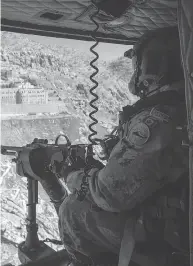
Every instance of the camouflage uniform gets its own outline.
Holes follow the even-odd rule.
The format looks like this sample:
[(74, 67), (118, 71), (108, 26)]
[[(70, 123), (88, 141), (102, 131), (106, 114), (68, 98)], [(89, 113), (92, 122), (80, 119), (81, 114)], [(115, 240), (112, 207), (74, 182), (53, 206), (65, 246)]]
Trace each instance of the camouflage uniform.
[[(128, 213), (166, 184), (178, 179), (187, 169), (187, 156), (185, 157), (179, 141), (175, 136), (175, 130), (176, 124), (174, 121), (177, 107), (173, 106), (155, 106), (140, 111), (129, 120), (124, 123), (120, 132), (120, 139), (112, 151), (107, 164), (102, 170), (92, 169), (89, 173), (89, 189), (84, 201), (78, 201), (74, 193), (65, 198), (59, 209), (59, 227), (61, 238), (68, 251), (72, 253), (77, 251), (89, 257), (101, 252), (108, 251), (115, 253), (119, 252), (125, 221), (133, 213)], [(74, 188), (79, 188), (83, 175), (83, 170), (71, 172), (68, 176), (68, 185), (72, 192)]]

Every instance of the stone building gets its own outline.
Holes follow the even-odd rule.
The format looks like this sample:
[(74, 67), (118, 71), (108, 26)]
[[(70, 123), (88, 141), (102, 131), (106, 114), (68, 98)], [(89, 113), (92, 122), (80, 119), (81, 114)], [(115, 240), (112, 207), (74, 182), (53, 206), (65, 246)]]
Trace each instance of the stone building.
[(1, 88), (1, 94), (0, 92), (1, 102), (3, 104), (18, 104), (22, 103), (29, 104), (44, 104), (48, 102), (48, 94), (44, 89), (24, 88)]

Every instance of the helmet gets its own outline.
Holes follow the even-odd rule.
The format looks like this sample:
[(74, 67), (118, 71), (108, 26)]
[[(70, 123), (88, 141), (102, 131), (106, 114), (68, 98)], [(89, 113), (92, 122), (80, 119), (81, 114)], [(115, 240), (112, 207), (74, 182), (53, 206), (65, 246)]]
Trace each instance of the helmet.
[(132, 93), (138, 96), (143, 97), (150, 95), (153, 92), (158, 92), (161, 87), (165, 85), (169, 85), (175, 82), (179, 81), (183, 79), (183, 69), (181, 64), (180, 51), (180, 43), (177, 28), (169, 28), (165, 29), (160, 29), (143, 35), (139, 41), (134, 45), (134, 50), (132, 58), (132, 64), (134, 67), (134, 72), (132, 76), (129, 84), (129, 88)]

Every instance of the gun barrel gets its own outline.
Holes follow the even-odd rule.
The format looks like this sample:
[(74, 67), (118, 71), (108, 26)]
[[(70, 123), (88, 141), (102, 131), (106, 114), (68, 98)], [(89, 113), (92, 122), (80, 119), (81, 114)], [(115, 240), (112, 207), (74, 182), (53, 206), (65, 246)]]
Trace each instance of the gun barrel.
[(22, 147), (11, 146), (7, 146), (1, 145), (1, 154), (4, 155), (13, 155), (13, 156), (17, 154), (15, 153), (17, 153), (23, 149)]

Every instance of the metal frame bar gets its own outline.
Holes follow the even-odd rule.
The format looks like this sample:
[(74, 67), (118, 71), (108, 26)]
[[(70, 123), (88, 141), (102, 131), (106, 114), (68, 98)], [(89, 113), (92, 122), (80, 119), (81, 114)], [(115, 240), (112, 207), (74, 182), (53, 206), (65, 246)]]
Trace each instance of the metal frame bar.
[[(17, 32), (18, 33), (37, 35), (52, 37), (57, 38), (63, 38), (79, 40), (88, 41), (93, 41), (92, 36), (91, 38), (92, 31), (86, 31), (77, 29), (73, 29), (60, 27), (48, 25), (38, 25), (30, 23), (5, 19), (1, 19), (1, 31)], [(133, 45), (137, 40), (136, 38), (132, 38), (130, 39), (122, 35), (99, 33), (99, 32), (95, 34), (95, 36), (99, 42), (110, 43), (128, 45)]]

